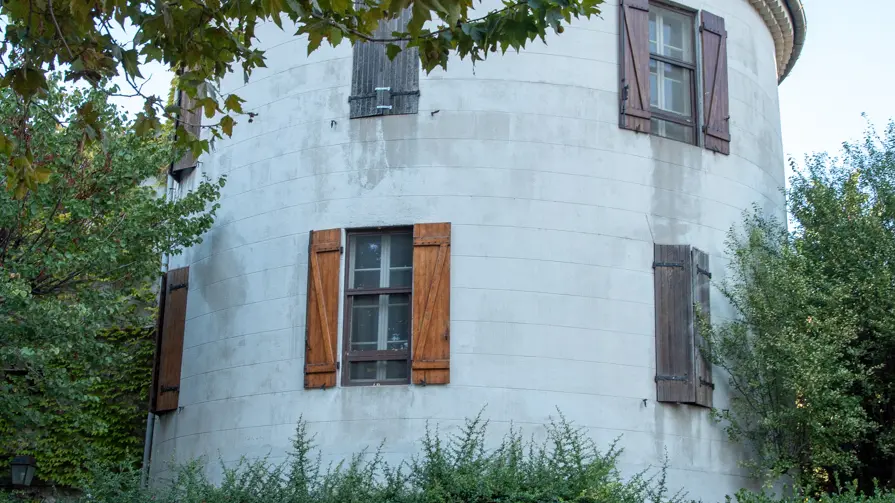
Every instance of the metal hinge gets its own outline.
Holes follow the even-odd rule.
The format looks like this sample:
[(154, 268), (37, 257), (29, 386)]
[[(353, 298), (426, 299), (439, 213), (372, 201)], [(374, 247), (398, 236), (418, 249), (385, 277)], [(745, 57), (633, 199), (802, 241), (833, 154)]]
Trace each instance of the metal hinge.
[(340, 370), (340, 362), (337, 361), (335, 364), (336, 369), (339, 370)]
[(715, 389), (715, 385), (711, 382), (704, 380), (701, 376), (699, 379), (699, 385), (702, 386), (706, 386), (712, 389), (713, 390)]
[(655, 270), (655, 268), (664, 267), (679, 268), (683, 268), (684, 264), (679, 263), (659, 262), (654, 262), (652, 266)]
[(712, 274), (707, 270), (700, 268), (702, 267), (697, 266), (697, 274), (702, 274), (706, 276), (710, 279), (712, 278)]
[(170, 292), (172, 292), (179, 289), (186, 288), (188, 287), (188, 283), (182, 283), (178, 284), (175, 284), (170, 286), (168, 290)]
[(178, 392), (179, 390), (179, 386), (162, 386), (161, 388), (161, 392), (163, 393), (168, 392)]
[(658, 375), (654, 378), (656, 382), (663, 381), (678, 381), (685, 382), (689, 381), (688, 375), (686, 373), (684, 376), (666, 375)]

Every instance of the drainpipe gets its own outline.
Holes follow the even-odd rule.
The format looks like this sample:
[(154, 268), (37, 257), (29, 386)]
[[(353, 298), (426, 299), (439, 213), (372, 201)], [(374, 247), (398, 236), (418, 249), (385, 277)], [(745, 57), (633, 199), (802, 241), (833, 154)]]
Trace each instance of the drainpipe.
[[(144, 448), (141, 473), (141, 486), (146, 487), (148, 480), (148, 476), (150, 469), (152, 444), (153, 440), (155, 421), (155, 415), (151, 409), (147, 412), (146, 429), (144, 439)], [(168, 173), (166, 177), (166, 189), (165, 196), (168, 201), (174, 200), (174, 191), (175, 189), (173, 177)], [(162, 272), (167, 273), (169, 266), (169, 254), (164, 254), (162, 258)]]

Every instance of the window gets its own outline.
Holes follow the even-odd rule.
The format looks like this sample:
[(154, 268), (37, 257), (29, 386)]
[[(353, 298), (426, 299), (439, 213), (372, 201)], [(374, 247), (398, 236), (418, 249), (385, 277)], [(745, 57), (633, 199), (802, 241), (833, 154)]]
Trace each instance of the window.
[(649, 9), (649, 66), (651, 129), (653, 134), (689, 143), (695, 143), (696, 115), (694, 84), (695, 80), (694, 20), (691, 15), (652, 3)]
[(345, 308), (346, 312), (345, 335), (345, 366), (342, 382), (349, 385), (404, 384), (409, 383), (412, 291), (413, 279), (413, 229), (398, 229), (384, 231), (348, 233), (348, 269)]

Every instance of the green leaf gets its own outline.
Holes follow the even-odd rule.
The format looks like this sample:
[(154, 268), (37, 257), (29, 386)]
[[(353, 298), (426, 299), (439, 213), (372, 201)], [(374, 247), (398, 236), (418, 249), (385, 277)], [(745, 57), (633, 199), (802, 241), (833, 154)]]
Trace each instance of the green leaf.
[(47, 92), (48, 86), (45, 74), (39, 70), (31, 68), (15, 68), (8, 72), (4, 80), (9, 79), (9, 84), (17, 94), (26, 99), (30, 98), (40, 92)]
[(386, 52), (389, 60), (393, 60), (401, 51), (401, 47), (394, 43), (390, 43), (386, 45)]
[(243, 113), (243, 110), (241, 104), (245, 102), (245, 100), (234, 94), (229, 94), (225, 100), (225, 108), (234, 112), (239, 113)]
[(232, 131), (235, 124), (234, 120), (231, 116), (227, 115), (222, 118), (220, 122), (221, 128), (224, 134), (225, 134), (229, 137), (233, 136), (232, 135)]

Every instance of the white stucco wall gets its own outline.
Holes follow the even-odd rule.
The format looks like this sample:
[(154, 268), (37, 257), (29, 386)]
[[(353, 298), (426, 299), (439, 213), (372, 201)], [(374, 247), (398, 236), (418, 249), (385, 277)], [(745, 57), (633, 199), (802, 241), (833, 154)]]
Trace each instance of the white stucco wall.
[[(427, 420), (447, 431), (485, 407), (494, 439), (503, 435), (510, 421), (533, 433), (559, 409), (605, 446), (620, 435), (623, 467), (629, 473), (660, 463), (666, 448), (671, 460), (670, 485), (712, 502), (750, 482), (737, 464), (738, 453), (703, 409), (655, 402), (652, 242), (692, 244), (710, 253), (716, 280), (723, 277), (725, 234), (753, 202), (779, 215), (783, 201), (778, 189), (784, 182), (774, 42), (763, 20), (747, 0), (686, 0), (685, 5), (724, 16), (729, 34), (731, 156), (618, 128), (617, 0), (608, 0), (601, 19), (576, 22), (562, 35), (475, 66), (452, 58), (448, 70), (421, 76), (418, 115), (348, 120), (352, 47), (323, 48), (306, 58), (305, 40), (269, 26), (259, 30), (269, 67), (257, 70), (248, 86), (239, 74), (223, 82), (224, 91), (237, 91), (258, 118), (238, 125), (233, 139), (219, 143), (184, 187), (201, 174), (228, 176), (218, 220), (202, 244), (173, 259), (171, 266), (191, 265), (180, 409), (156, 420), (152, 471), (164, 476), (166, 460), (210, 455), (209, 472), (217, 477), (217, 457), (230, 464), (243, 455), (284, 459), (299, 416), (308, 421), (328, 461), (386, 440), (386, 458), (396, 461), (414, 452)], [(446, 386), (381, 386), (306, 391), (302, 388), (308, 230), (451, 221), (452, 225), (451, 314), (451, 384)], [(726, 391), (720, 381), (714, 403), (723, 409)], [(715, 291), (715, 316), (724, 315)]]

